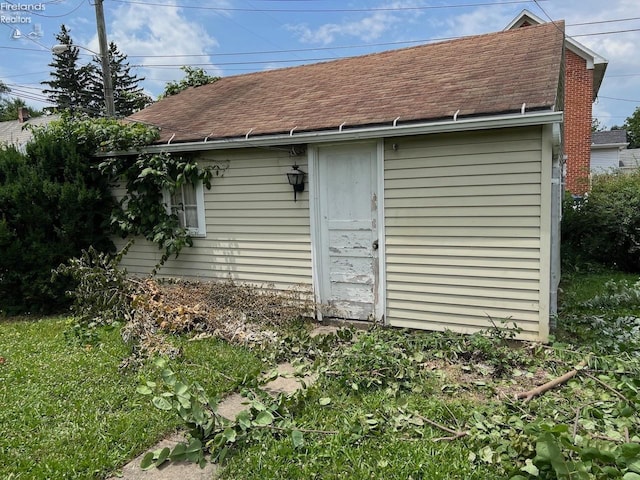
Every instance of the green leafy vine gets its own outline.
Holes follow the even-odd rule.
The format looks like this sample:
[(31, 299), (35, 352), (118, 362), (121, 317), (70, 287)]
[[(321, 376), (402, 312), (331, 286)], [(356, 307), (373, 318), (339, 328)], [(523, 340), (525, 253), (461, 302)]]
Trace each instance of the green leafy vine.
[[(142, 237), (158, 245), (163, 253), (154, 273), (172, 255), (178, 256), (183, 247), (192, 245), (192, 240), (187, 229), (180, 226), (177, 216), (171, 214), (163, 203), (163, 192), (173, 193), (184, 185), (202, 183), (207, 189), (211, 188), (212, 175), (220, 176), (225, 171), (219, 167), (200, 168), (191, 156), (170, 154), (166, 152), (151, 154), (144, 152), (144, 148), (157, 140), (159, 132), (153, 127), (137, 123), (126, 123), (113, 119), (97, 119), (64, 113), (60, 120), (52, 123), (48, 128), (58, 138), (69, 138), (83, 146), (87, 158), (114, 151), (119, 154), (102, 159), (96, 166), (97, 172), (114, 186), (122, 183), (126, 191), (111, 215), (111, 226), (114, 232), (124, 237)], [(34, 134), (39, 135), (39, 130), (35, 127)]]
[(113, 213), (111, 222), (114, 230), (122, 236), (141, 236), (157, 245), (164, 252), (154, 272), (172, 255), (178, 256), (184, 246), (192, 246), (193, 242), (188, 229), (180, 225), (177, 215), (169, 212), (163, 202), (163, 191), (172, 194), (184, 185), (201, 183), (210, 190), (213, 171), (210, 167), (200, 168), (191, 157), (172, 155), (166, 152), (156, 154), (142, 153), (136, 156), (120, 156), (108, 158), (98, 165), (100, 172), (115, 182), (124, 184), (126, 192), (119, 202), (119, 207)]

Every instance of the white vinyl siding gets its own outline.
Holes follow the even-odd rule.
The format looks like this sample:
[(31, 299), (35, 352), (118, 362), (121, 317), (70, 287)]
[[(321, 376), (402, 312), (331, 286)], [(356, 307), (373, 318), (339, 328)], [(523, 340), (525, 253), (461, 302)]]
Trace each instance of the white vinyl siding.
[(470, 332), (491, 327), (490, 316), (498, 325), (503, 318), (515, 321), (523, 330), (521, 337), (535, 339), (546, 336), (545, 327), (541, 327), (541, 306), (549, 303), (540, 299), (548, 290), (541, 287), (541, 223), (542, 129), (538, 127), (394, 139), (385, 143), (385, 231), (387, 320), (392, 326)]
[[(199, 165), (213, 164), (228, 166), (225, 172), (213, 177), (211, 190), (204, 189), (204, 210), (207, 238), (194, 238), (192, 247), (185, 247), (177, 259), (172, 257), (160, 270), (159, 276), (222, 280), (227, 279), (281, 289), (299, 287), (310, 288), (312, 275), (308, 196), (307, 191), (299, 193), (294, 203), (292, 187), (288, 184), (286, 173), (295, 162), (306, 172), (306, 157), (290, 158), (288, 152), (271, 149), (245, 149), (207, 153), (197, 160)], [(122, 262), (131, 274), (148, 274), (161, 255), (156, 245), (138, 239)]]
[(612, 148), (592, 148), (590, 166), (590, 171), (595, 174), (610, 173), (619, 168), (619, 154), (620, 150), (618, 147)]

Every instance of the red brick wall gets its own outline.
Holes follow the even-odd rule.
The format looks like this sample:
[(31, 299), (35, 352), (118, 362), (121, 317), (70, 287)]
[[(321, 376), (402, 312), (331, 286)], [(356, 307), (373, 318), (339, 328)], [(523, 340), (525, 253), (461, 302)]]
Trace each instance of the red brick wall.
[(591, 133), (593, 77), (593, 70), (587, 69), (586, 61), (574, 53), (567, 50), (565, 57), (565, 96), (564, 119), (564, 149), (567, 156), (566, 171), (566, 189), (572, 193), (579, 196), (589, 190), (589, 176)]

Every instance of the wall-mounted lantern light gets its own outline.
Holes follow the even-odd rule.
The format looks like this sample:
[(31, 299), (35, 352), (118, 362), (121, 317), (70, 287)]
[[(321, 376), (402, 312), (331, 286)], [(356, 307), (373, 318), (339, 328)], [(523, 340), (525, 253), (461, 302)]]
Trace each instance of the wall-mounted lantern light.
[(288, 180), (289, 184), (293, 187), (294, 193), (294, 201), (296, 201), (297, 193), (304, 191), (304, 180), (305, 172), (299, 170), (297, 165), (293, 165), (292, 170), (287, 173)]

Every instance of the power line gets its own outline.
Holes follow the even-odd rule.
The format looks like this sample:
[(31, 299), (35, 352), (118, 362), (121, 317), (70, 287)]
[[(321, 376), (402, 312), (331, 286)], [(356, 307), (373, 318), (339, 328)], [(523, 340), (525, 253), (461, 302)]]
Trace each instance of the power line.
[[(308, 62), (319, 62), (335, 60), (335, 57), (321, 57), (319, 58), (287, 59), (281, 60), (265, 60), (255, 61), (233, 62), (200, 63), (189, 63), (188, 66), (200, 67), (209, 66), (243, 65), (264, 64), (270, 64), (274, 63), (281, 64), (285, 63)], [(130, 65), (131, 67), (154, 68), (158, 67), (169, 68), (174, 68), (184, 66), (184, 64), (136, 64)]]
[(618, 101), (622, 101), (636, 103), (640, 103), (640, 100), (626, 99), (613, 97), (603, 96), (599, 95), (598, 98), (612, 100)]
[[(343, 45), (328, 47), (312, 47), (295, 49), (267, 50), (248, 52), (227, 52), (200, 54), (181, 54), (159, 55), (127, 55), (127, 59), (138, 58), (179, 58), (233, 56), (246, 56), (272, 54), (324, 51), (367, 48), (386, 46), (411, 45), (459, 39), (465, 36), (454, 36), (452, 37), (438, 37), (423, 39), (388, 42), (369, 43), (365, 44)], [(625, 33), (636, 31), (640, 31), (640, 29), (627, 29), (602, 32), (598, 32), (575, 35), (571, 35), (571, 37), (595, 36), (599, 35)], [(9, 49), (23, 51), (31, 51), (43, 53), (51, 53), (49, 48), (42, 45), (43, 49), (19, 47), (0, 46), (0, 49)], [(79, 51), (80, 55), (91, 56), (90, 54)], [(609, 20), (604, 22), (625, 21), (622, 19), (618, 20)], [(258, 62), (261, 63), (267, 63), (270, 61)], [(297, 59), (303, 61), (306, 59)]]
[(601, 35), (616, 34), (623, 33), (636, 32), (640, 31), (640, 27), (636, 29), (632, 29), (622, 30), (604, 32), (590, 33), (586, 34), (572, 35), (571, 37), (575, 38), (575, 37), (596, 36)]
[(489, 2), (439, 5), (404, 7), (381, 7), (361, 8), (305, 9), (288, 9), (277, 8), (273, 9), (255, 8), (229, 7), (209, 7), (203, 6), (181, 5), (139, 1), (137, 0), (111, 0), (119, 3), (176, 8), (219, 11), (228, 12), (244, 12), (259, 13), (270, 12), (293, 13), (342, 13), (365, 12), (390, 12), (413, 11), (454, 8), (464, 8), (484, 6), (497, 6), (502, 5), (530, 3), (530, 0), (508, 0), (500, 2)]
[(625, 74), (607, 75), (607, 78), (618, 77), (627, 77), (640, 76), (640, 73), (632, 73), (628, 74)]
[(49, 73), (49, 71), (41, 71), (37, 72), (33, 72), (17, 74), (7, 75), (3, 75), (3, 78), (11, 78), (25, 76), (36, 75), (40, 75)]
[(567, 26), (578, 26), (591, 25), (607, 23), (625, 22), (627, 21), (640, 20), (640, 17), (627, 17), (629, 18), (616, 19), (597, 21), (586, 22), (570, 24), (567, 24)]

